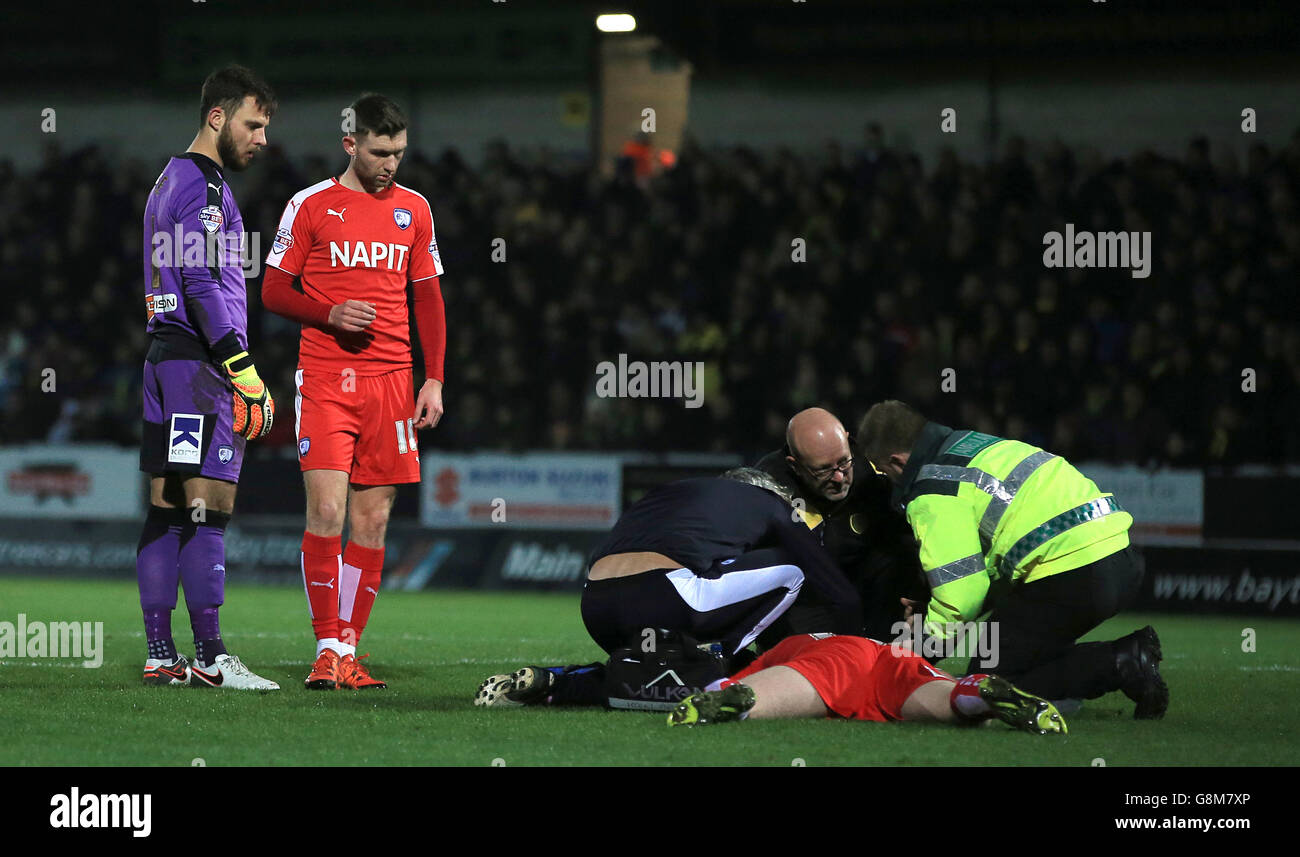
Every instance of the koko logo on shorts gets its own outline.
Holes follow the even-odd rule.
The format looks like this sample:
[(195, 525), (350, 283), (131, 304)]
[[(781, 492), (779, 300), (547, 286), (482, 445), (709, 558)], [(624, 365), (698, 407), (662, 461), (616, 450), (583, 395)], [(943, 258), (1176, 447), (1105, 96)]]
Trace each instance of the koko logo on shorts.
[(200, 464), (202, 459), (201, 452), (204, 416), (191, 414), (174, 414), (171, 419), (168, 459), (168, 463), (193, 464)]

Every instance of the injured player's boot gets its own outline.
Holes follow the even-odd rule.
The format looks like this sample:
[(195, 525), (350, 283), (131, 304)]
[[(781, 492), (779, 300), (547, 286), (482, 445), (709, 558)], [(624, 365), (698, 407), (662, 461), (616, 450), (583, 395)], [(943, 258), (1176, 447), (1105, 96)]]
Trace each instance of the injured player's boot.
[(1068, 729), (1064, 719), (1052, 703), (1021, 690), (1005, 679), (995, 675), (988, 675), (980, 679), (978, 684), (979, 696), (989, 707), (992, 716), (1016, 729), (1038, 734), (1067, 733)]
[(716, 691), (708, 691), (691, 695), (676, 706), (668, 716), (668, 725), (695, 725), (739, 720), (754, 706), (756, 699), (753, 689), (743, 683), (735, 683)]

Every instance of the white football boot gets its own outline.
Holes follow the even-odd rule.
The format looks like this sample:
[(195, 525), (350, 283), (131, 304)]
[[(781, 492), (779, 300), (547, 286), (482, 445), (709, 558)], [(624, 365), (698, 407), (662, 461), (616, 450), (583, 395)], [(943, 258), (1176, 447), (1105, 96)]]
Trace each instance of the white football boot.
[(241, 690), (273, 691), (280, 689), (278, 684), (254, 674), (236, 657), (227, 653), (218, 655), (211, 667), (202, 667), (197, 661), (190, 666), (190, 682), (191, 686), (222, 688)]

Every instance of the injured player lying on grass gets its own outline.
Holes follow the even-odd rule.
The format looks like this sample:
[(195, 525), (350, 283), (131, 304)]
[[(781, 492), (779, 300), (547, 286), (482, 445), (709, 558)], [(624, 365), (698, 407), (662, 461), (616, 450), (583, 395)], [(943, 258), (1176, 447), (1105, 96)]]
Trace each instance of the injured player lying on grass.
[(1014, 728), (1038, 734), (1067, 733), (1066, 722), (1051, 702), (1024, 692), (996, 675), (974, 674), (958, 680), (902, 647), (887, 645), (861, 637), (811, 634), (787, 638), (738, 673), (717, 683), (719, 687), (687, 697), (668, 716), (669, 725), (696, 725), (746, 719), (781, 719), (838, 717), (882, 722), (896, 720), (971, 724), (995, 718)]

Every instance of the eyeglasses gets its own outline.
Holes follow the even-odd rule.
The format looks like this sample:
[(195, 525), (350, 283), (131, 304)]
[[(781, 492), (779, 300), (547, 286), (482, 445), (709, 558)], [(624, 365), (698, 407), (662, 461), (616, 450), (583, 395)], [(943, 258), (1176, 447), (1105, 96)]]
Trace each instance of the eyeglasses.
[(830, 478), (834, 473), (839, 472), (847, 476), (852, 468), (853, 462), (852, 456), (847, 456), (836, 464), (816, 469), (811, 469), (801, 462), (800, 463), (811, 477), (819, 481)]

